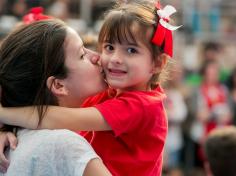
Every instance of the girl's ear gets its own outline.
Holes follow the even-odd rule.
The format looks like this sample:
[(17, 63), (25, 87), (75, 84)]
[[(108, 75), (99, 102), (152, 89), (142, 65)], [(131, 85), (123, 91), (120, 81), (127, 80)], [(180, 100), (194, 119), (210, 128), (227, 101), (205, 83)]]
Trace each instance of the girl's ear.
[(152, 72), (153, 74), (160, 73), (162, 69), (166, 66), (167, 62), (167, 60), (169, 57), (167, 54), (163, 53), (161, 55), (157, 56), (159, 58), (156, 58), (154, 62), (154, 66)]
[(58, 97), (68, 95), (68, 92), (65, 85), (64, 81), (60, 79), (53, 77), (55, 76), (51, 76), (47, 79), (47, 83), (46, 81), (48, 89), (56, 96)]

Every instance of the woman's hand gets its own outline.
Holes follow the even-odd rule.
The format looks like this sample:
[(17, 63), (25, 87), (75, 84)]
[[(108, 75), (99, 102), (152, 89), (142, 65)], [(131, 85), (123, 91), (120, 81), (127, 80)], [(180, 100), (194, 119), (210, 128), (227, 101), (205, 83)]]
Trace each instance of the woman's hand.
[(10, 146), (10, 148), (14, 150), (16, 148), (17, 144), (17, 139), (15, 135), (11, 132), (0, 132), (0, 172), (6, 173), (4, 172), (6, 172), (8, 167), (10, 163), (8, 159), (6, 157), (4, 153), (5, 148)]

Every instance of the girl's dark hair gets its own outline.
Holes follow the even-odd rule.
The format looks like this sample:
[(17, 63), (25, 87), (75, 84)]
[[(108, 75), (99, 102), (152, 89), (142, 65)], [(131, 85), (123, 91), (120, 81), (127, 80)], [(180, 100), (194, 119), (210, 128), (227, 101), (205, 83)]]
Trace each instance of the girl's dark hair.
[[(153, 60), (157, 59), (162, 52), (162, 48), (152, 43), (151, 41), (159, 21), (156, 12), (155, 4), (153, 2), (145, 1), (142, 2), (138, 1), (133, 3), (125, 4), (118, 4), (110, 11), (106, 14), (104, 22), (100, 31), (98, 40), (99, 46), (98, 50), (101, 51), (102, 49), (102, 45), (104, 42), (113, 43), (117, 42), (121, 44), (125, 43), (126, 44), (137, 44), (138, 41), (143, 43), (149, 50), (153, 57)], [(154, 76), (150, 81), (152, 87), (156, 87), (156, 83), (160, 81), (160, 72)]]
[[(48, 77), (53, 76), (60, 78), (65, 78), (67, 75), (67, 70), (65, 66), (65, 56), (63, 46), (67, 31), (67, 26), (61, 21), (53, 19), (55, 20), (48, 20), (36, 22), (28, 25), (24, 25), (20, 26), (9, 34), (3, 41), (0, 47), (0, 84), (2, 88), (1, 102), (3, 107), (16, 107), (34, 105), (36, 106), (39, 114), (39, 124), (46, 110), (42, 105), (57, 105), (58, 103), (55, 97), (47, 87), (46, 82)], [(11, 127), (6, 130), (14, 129)]]

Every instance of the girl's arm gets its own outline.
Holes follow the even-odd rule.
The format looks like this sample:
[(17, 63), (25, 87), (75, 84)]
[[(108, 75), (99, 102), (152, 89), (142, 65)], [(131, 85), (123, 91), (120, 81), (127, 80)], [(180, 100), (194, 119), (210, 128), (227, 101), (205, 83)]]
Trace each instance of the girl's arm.
[(18, 126), (31, 129), (38, 129), (36, 128), (43, 129), (68, 129), (74, 131), (79, 130), (90, 131), (94, 130), (97, 131), (112, 130), (108, 124), (105, 120), (102, 115), (97, 109), (93, 107), (85, 108), (70, 108), (55, 106), (49, 106), (42, 121), (38, 127), (39, 118), (37, 110), (35, 107), (11, 108), (0, 107), (0, 122), (11, 125)]

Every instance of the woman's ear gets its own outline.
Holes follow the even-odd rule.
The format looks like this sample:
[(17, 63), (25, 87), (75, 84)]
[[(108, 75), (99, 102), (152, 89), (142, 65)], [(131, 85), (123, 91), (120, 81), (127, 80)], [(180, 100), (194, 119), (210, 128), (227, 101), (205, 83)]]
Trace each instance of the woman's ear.
[(51, 76), (47, 79), (47, 83), (46, 81), (48, 89), (56, 96), (63, 96), (68, 95), (68, 92), (65, 85), (64, 81), (60, 79), (53, 77), (55, 76)]
[(160, 55), (156, 57), (158, 58), (155, 58), (154, 64), (152, 72), (153, 74), (160, 73), (162, 69), (166, 66), (167, 62), (167, 59), (169, 59), (169, 56), (167, 54), (163, 53)]

